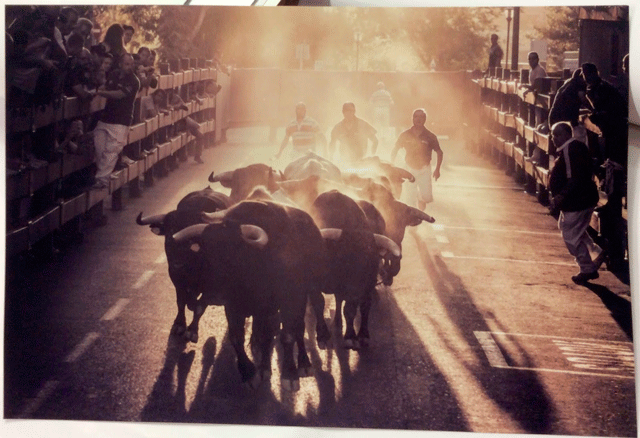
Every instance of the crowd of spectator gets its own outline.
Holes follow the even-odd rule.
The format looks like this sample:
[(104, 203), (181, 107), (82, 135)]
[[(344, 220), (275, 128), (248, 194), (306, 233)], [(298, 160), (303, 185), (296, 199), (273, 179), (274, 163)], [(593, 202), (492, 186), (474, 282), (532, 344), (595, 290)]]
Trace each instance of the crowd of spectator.
[[(7, 105), (8, 135), (6, 151), (9, 172), (18, 172), (57, 161), (62, 154), (81, 154), (100, 162), (94, 143), (96, 128), (106, 112), (118, 106), (108, 105), (117, 95), (107, 91), (120, 85), (113, 85), (115, 76), (122, 78), (122, 59), (128, 55), (133, 59), (133, 72), (139, 85), (136, 94), (150, 97), (145, 100), (137, 100), (131, 124), (137, 123), (171, 108), (186, 108), (185, 100), (201, 105), (205, 97), (215, 95), (221, 88), (212, 80), (196, 89), (188, 89), (158, 90), (161, 65), (165, 74), (180, 70), (180, 63), (159, 62), (158, 55), (152, 48), (131, 43), (137, 28), (126, 23), (114, 23), (107, 27), (104, 35), (100, 36), (99, 28), (91, 19), (91, 8), (48, 6), (15, 6), (7, 8), (6, 49)], [(36, 126), (37, 114), (50, 108), (59, 109), (65, 97), (77, 98), (82, 108), (89, 109), (96, 95), (107, 98), (107, 107), (101, 111), (79, 111), (82, 115), (70, 120), (60, 120), (46, 126)], [(145, 155), (145, 150), (130, 150), (122, 147), (115, 165), (102, 170), (107, 174)], [(198, 140), (202, 139), (200, 124), (189, 116), (182, 127), (192, 133)], [(88, 169), (83, 182), (89, 186), (95, 184), (95, 167)], [(195, 160), (201, 162), (202, 141), (198, 141)], [(96, 188), (104, 187), (105, 179)], [(20, 129), (11, 129), (19, 124)]]

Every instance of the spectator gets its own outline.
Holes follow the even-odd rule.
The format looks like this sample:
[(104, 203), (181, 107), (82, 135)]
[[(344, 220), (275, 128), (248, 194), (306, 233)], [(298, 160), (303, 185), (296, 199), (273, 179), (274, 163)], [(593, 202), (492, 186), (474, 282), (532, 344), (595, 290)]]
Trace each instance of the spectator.
[[(425, 109), (420, 108), (413, 111), (413, 126), (401, 133), (391, 154), (391, 162), (395, 161), (396, 156), (400, 149), (405, 149), (405, 162), (416, 179), (415, 184), (410, 184), (407, 191), (408, 200), (411, 205), (416, 206), (423, 211), (427, 204), (433, 201), (431, 178), (438, 180), (443, 159), (443, 152), (440, 146), (436, 135), (425, 127), (427, 116)], [(437, 163), (432, 175), (431, 168), (432, 152), (436, 151)]]
[[(190, 117), (188, 116), (184, 118), (185, 127), (187, 131), (196, 138), (196, 146), (195, 150), (194, 161), (200, 164), (204, 163), (201, 157), (203, 149), (203, 143), (204, 135), (200, 130), (200, 124)], [(176, 87), (169, 100), (168, 107), (173, 110), (181, 110), (188, 111), (189, 109), (180, 96), (178, 89)]]
[(125, 53), (121, 57), (117, 68), (109, 73), (106, 84), (97, 90), (97, 94), (107, 99), (104, 111), (94, 131), (94, 140), (96, 155), (96, 162), (97, 170), (93, 189), (103, 189), (107, 187), (109, 177), (118, 160), (118, 156), (127, 142), (129, 128), (133, 121), (133, 112), (135, 99), (140, 87), (139, 82), (133, 71), (133, 59), (131, 55)]
[(623, 199), (626, 195), (628, 138), (628, 107), (625, 103), (623, 98), (613, 85), (601, 78), (596, 66), (591, 63), (582, 64), (583, 76), (587, 84), (587, 96), (593, 109), (588, 118), (601, 130), (604, 141), (604, 150), (597, 159), (597, 163), (603, 165), (605, 173), (602, 189), (607, 195), (607, 203), (599, 209), (601, 221), (602, 236), (608, 241), (608, 250), (611, 263), (613, 269), (623, 268), (626, 243), (625, 231), (626, 227), (622, 215)]
[(498, 35), (494, 33), (491, 36), (491, 46), (489, 49), (489, 54), (488, 69), (499, 67), (501, 67), (501, 64), (503, 56), (503, 51), (501, 47), (498, 43)]
[(66, 49), (68, 57), (77, 57), (81, 53), (84, 48), (84, 41), (79, 34), (70, 34), (68, 39), (66, 41)]
[(385, 89), (385, 84), (382, 82), (377, 82), (377, 89), (371, 96), (369, 100), (372, 106), (373, 112), (373, 122), (380, 133), (384, 136), (390, 125), (391, 107), (395, 104), (389, 91)]
[(68, 96), (76, 96), (86, 102), (91, 100), (95, 95), (95, 89), (94, 74), (92, 66), (91, 52), (87, 49), (83, 47), (79, 54), (76, 56), (74, 64), (66, 77), (65, 84), (65, 94)]
[(141, 82), (141, 88), (151, 88), (155, 89), (158, 84), (158, 78), (154, 73), (155, 69), (153, 66), (151, 59), (151, 52), (149, 48), (144, 46), (140, 47), (137, 54), (139, 67), (137, 67), (137, 73), (139, 78)]
[[(553, 196), (550, 207), (552, 214), (559, 214), (558, 226), (570, 254), (574, 256), (580, 270), (577, 275), (572, 276), (572, 281), (577, 284), (584, 284), (588, 281), (599, 278), (598, 269), (604, 259), (605, 253), (599, 246), (595, 244), (588, 233), (588, 229), (592, 214), (599, 198), (597, 189), (593, 177), (593, 166), (587, 145), (573, 138), (571, 126), (568, 122), (558, 122), (551, 127), (551, 136), (559, 154), (550, 174), (550, 190)], [(592, 259), (591, 252), (598, 253), (596, 259)]]
[[(126, 51), (124, 47), (123, 40), (123, 35), (124, 31), (121, 25), (117, 24), (112, 24), (107, 30), (103, 40), (101, 44), (103, 44), (105, 48), (106, 53), (111, 53), (114, 61), (119, 60)], [(117, 67), (116, 63), (110, 68), (113, 69)], [(108, 73), (111, 70), (107, 70)]]
[(293, 151), (289, 158), (289, 162), (310, 151), (315, 151), (317, 137), (322, 135), (319, 124), (313, 119), (306, 116), (306, 106), (302, 101), (295, 106), (296, 118), (289, 123), (285, 129), (285, 134), (279, 150), (275, 157), (277, 159), (280, 157), (283, 151), (288, 144), (291, 138)]
[(124, 24), (126, 25), (122, 25), (123, 29), (123, 44), (125, 47), (130, 44), (130, 43), (135, 32), (135, 30), (132, 26), (128, 25)]
[(353, 102), (345, 102), (342, 108), (343, 120), (336, 124), (331, 132), (331, 138), (328, 149), (328, 160), (333, 160), (336, 142), (340, 142), (340, 155), (343, 161), (350, 163), (358, 161), (366, 156), (368, 147), (369, 140), (371, 143), (371, 155), (375, 155), (378, 144), (378, 140), (376, 136), (377, 130), (364, 120), (357, 117), (355, 105)]
[(578, 68), (573, 73), (572, 78), (568, 79), (556, 92), (552, 106), (549, 113), (548, 122), (548, 126), (552, 126), (558, 122), (564, 121), (570, 123), (573, 129), (573, 134), (574, 138), (586, 144), (587, 142), (587, 135), (585, 127), (580, 122), (580, 110), (586, 101), (586, 83), (582, 75), (582, 69)]
[(79, 35), (82, 39), (84, 47), (88, 47), (93, 27), (93, 22), (89, 19), (84, 17), (80, 17), (77, 21), (76, 25), (71, 33), (65, 37), (65, 40), (68, 41), (69, 37), (75, 34)]
[(617, 77), (616, 84), (616, 88), (622, 97), (628, 108), (629, 104), (629, 54), (627, 54), (623, 57), (622, 64), (622, 73)]
[(529, 52), (528, 57), (528, 61), (531, 68), (529, 75), (529, 84), (533, 87), (536, 79), (546, 77), (546, 72), (544, 68), (539, 64), (539, 56), (537, 52)]
[(65, 7), (60, 9), (59, 13), (55, 22), (54, 36), (55, 40), (63, 51), (66, 53), (65, 37), (69, 36), (75, 27), (79, 18), (79, 13), (73, 7)]

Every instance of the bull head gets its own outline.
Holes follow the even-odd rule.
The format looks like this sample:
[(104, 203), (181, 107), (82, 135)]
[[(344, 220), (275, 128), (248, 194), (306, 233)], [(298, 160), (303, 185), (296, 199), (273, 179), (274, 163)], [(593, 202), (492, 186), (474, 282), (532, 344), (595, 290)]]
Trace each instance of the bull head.
[(215, 182), (220, 182), (223, 187), (230, 188), (233, 181), (234, 171), (228, 171), (214, 176), (214, 172), (211, 173), (207, 181), (214, 183)]
[[(267, 244), (269, 240), (266, 231), (260, 227), (249, 224), (242, 224), (240, 227), (241, 236), (244, 241), (251, 246), (262, 250)], [(209, 224), (196, 224), (188, 227), (174, 234), (173, 237), (174, 241), (178, 243), (183, 243), (201, 236), (205, 228), (209, 227)], [(198, 244), (195, 244), (191, 247), (194, 252), (198, 252), (200, 248)]]
[[(401, 258), (401, 250), (399, 246), (392, 240), (385, 236), (378, 234), (373, 234), (376, 245), (380, 250), (382, 255), (389, 253), (396, 257)], [(342, 234), (342, 230), (335, 228), (325, 228), (320, 230), (321, 234), (324, 239), (329, 240), (338, 241)]]
[(157, 235), (162, 235), (163, 231), (162, 227), (166, 214), (155, 215), (142, 218), (142, 212), (140, 212), (136, 219), (136, 223), (139, 225), (150, 225), (151, 231)]

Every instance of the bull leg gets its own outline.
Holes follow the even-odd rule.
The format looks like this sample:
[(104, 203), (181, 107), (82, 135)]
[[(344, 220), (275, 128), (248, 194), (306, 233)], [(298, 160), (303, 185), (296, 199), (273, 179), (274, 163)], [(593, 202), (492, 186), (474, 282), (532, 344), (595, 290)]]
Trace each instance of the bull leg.
[(341, 335), (342, 335), (342, 304), (343, 300), (336, 295), (335, 298), (336, 302), (336, 306), (334, 320), (334, 326), (337, 332)]
[(254, 384), (254, 378), (256, 375), (256, 370), (255, 366), (248, 357), (244, 349), (244, 342), (245, 334), (244, 329), (245, 317), (238, 312), (233, 310), (226, 306), (225, 308), (225, 312), (228, 324), (229, 337), (236, 353), (239, 371), (241, 375), (242, 383), (250, 385), (255, 389), (258, 386)]
[(327, 343), (329, 340), (331, 335), (324, 319), (324, 311), (325, 301), (322, 294), (319, 290), (317, 293), (311, 293), (308, 297), (316, 319), (316, 336), (318, 347), (323, 350), (327, 348)]
[(344, 313), (346, 325), (346, 329), (344, 337), (344, 344), (345, 348), (349, 348), (355, 350), (359, 349), (359, 343), (355, 331), (354, 326), (354, 322), (357, 312), (358, 303), (355, 301), (346, 301), (344, 309)]
[(171, 334), (177, 335), (181, 335), (185, 333), (186, 327), (186, 318), (185, 313), (186, 301), (186, 291), (182, 289), (176, 289), (176, 293), (178, 312), (171, 329)]
[[(296, 391), (300, 389), (298, 370), (294, 358), (294, 343), (300, 340), (299, 331), (300, 324), (297, 324), (294, 315), (290, 315), (282, 314), (282, 330), (280, 334), (280, 340), (283, 351), (283, 355), (281, 377), (281, 383), (284, 390), (291, 391)], [(304, 313), (299, 314), (302, 324), (302, 339), (304, 335)], [(304, 345), (301, 347), (304, 349)]]
[(204, 313), (206, 309), (206, 304), (204, 304), (202, 300), (198, 300), (196, 304), (194, 309), (192, 321), (188, 328), (184, 334), (186, 340), (196, 343), (198, 342), (198, 332), (199, 322)]
[(369, 315), (372, 303), (372, 299), (371, 296), (367, 296), (360, 304), (361, 322), (358, 335), (358, 340), (361, 347), (367, 347), (369, 344), (370, 334), (369, 336), (368, 323)]
[[(299, 323), (295, 326), (295, 341), (298, 347), (298, 364), (297, 368), (299, 377), (308, 377), (313, 375), (312, 365), (307, 352), (304, 340), (304, 334), (305, 330), (304, 319), (301, 319)], [(326, 329), (326, 323), (325, 326)]]
[(253, 321), (251, 341), (252, 345), (252, 351), (254, 354), (254, 359), (258, 366), (258, 372), (256, 376), (253, 380), (252, 385), (256, 388), (263, 382), (271, 380), (271, 358), (273, 341), (279, 325), (279, 321), (277, 312), (272, 314), (259, 312), (267, 316), (258, 316), (254, 315)]

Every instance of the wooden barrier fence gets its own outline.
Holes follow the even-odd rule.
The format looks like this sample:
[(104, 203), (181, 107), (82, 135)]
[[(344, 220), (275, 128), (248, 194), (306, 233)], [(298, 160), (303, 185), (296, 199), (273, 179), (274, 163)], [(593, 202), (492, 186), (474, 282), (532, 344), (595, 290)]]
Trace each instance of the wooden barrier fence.
[[(166, 70), (159, 76), (158, 87), (170, 93), (179, 92), (189, 110), (175, 109), (148, 119), (142, 119), (140, 112), (140, 99), (148, 94), (148, 89), (141, 90), (136, 99), (134, 124), (131, 126), (125, 151), (133, 151), (139, 159), (112, 174), (107, 190), (92, 190), (88, 187), (81, 188), (79, 193), (71, 197), (62, 197), (59, 189), (64, 181), (79, 172), (87, 172), (94, 161), (86, 155), (59, 153), (45, 165), (33, 168), (23, 167), (15, 171), (8, 171), (6, 181), (7, 226), (6, 236), (6, 253), (9, 257), (25, 252), (44, 239), (51, 236), (70, 223), (76, 222), (76, 229), (84, 214), (96, 209), (101, 213), (103, 201), (111, 195), (112, 207), (117, 210), (122, 207), (122, 190), (127, 185), (131, 197), (140, 196), (141, 177), (146, 186), (152, 185), (154, 175), (167, 175), (169, 164), (176, 166), (178, 161), (184, 161), (195, 146), (195, 137), (189, 133), (181, 123), (188, 115), (197, 121), (204, 136), (204, 146), (213, 146), (216, 138), (216, 97), (206, 97), (200, 101), (191, 101), (198, 83), (210, 80), (217, 80), (218, 73), (210, 61), (182, 59), (180, 71), (170, 73)], [(7, 114), (8, 148), (11, 140), (59, 123), (90, 115), (104, 108), (107, 99), (98, 96), (83, 106), (77, 97), (63, 97), (54, 109), (54, 104), (35, 109), (31, 117), (15, 117), (9, 110)], [(218, 93), (229, 94), (228, 86)]]

